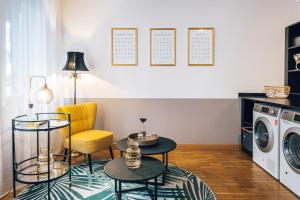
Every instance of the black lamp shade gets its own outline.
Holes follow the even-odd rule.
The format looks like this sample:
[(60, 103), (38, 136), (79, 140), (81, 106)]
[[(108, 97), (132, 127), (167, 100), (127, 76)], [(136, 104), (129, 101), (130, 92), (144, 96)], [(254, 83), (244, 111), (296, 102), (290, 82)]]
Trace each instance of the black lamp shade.
[(65, 71), (89, 71), (86, 66), (84, 60), (84, 53), (80, 52), (67, 52), (67, 60), (66, 64), (63, 69)]

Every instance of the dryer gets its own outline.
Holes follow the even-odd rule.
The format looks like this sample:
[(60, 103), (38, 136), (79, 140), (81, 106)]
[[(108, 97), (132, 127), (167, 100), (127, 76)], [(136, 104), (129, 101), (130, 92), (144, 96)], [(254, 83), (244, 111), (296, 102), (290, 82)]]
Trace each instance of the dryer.
[(280, 122), (280, 148), (281, 146), (280, 153), (280, 182), (292, 191), (300, 198), (300, 111), (287, 110), (283, 110)]
[(253, 112), (253, 161), (256, 163), (275, 178), (279, 180), (279, 121), (281, 112), (281, 108), (263, 104), (255, 104)]

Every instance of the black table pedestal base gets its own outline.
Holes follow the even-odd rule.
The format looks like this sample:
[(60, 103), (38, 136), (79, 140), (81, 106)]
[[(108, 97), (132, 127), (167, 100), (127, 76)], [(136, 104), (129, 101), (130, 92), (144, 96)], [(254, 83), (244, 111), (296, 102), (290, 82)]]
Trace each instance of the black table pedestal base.
[[(145, 187), (134, 188), (130, 189), (122, 190), (122, 183), (126, 182), (125, 181), (115, 180), (115, 195), (117, 200), (121, 200), (122, 198), (122, 193), (130, 192), (132, 191), (147, 190), (152, 200), (157, 200), (157, 186), (158, 188), (157, 176), (154, 180), (154, 183), (146, 181), (147, 182), (143, 182), (145, 185)], [(148, 184), (152, 184), (154, 185), (154, 195), (152, 194), (153, 192), (152, 190), (149, 190), (148, 185)]]

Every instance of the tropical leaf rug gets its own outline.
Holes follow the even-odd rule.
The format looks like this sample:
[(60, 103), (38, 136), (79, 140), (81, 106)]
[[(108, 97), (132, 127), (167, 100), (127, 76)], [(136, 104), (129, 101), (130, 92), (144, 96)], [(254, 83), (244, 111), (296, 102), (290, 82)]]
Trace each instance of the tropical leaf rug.
[[(95, 161), (93, 164), (93, 175), (90, 175), (89, 168), (87, 163), (80, 164), (72, 167), (72, 187), (69, 187), (68, 175), (58, 180), (51, 183), (51, 199), (56, 200), (75, 200), (79, 199), (92, 200), (115, 200), (114, 185), (114, 180), (106, 176), (104, 172), (104, 166), (106, 162), (102, 161)], [(202, 181), (197, 177), (183, 169), (170, 165), (165, 186), (158, 186), (158, 199), (163, 200), (217, 200), (212, 190)], [(47, 184), (40, 184), (36, 185), (31, 185), (20, 194), (17, 199), (22, 200), (38, 200), (47, 199)], [(122, 200), (144, 200), (151, 199), (147, 191), (132, 191), (134, 192), (122, 193)], [(142, 185), (127, 183), (122, 184), (122, 188), (127, 189), (138, 187), (141, 187)], [(153, 186), (149, 186), (149, 189), (153, 189)]]

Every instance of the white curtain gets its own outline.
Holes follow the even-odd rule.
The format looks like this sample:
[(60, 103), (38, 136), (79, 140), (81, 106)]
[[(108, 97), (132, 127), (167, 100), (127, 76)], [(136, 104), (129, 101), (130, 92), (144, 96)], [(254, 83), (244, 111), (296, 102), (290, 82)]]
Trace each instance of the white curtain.
[[(48, 107), (41, 105), (34, 104), (35, 110), (39, 112), (49, 110), (53, 111), (56, 105), (62, 103), (61, 76), (61, 70), (63, 66), (61, 56), (64, 56), (61, 45), (60, 4), (60, 0), (1, 0), (0, 17), (0, 104), (1, 102), (0, 112), (0, 197), (10, 190), (12, 185), (11, 120), (16, 116), (26, 113), (28, 100), (29, 77), (33, 75), (42, 75), (47, 77), (48, 87), (52, 89), (56, 98)], [(35, 135), (29, 133), (27, 134), (18, 134), (17, 138), (17, 160), (28, 158), (35, 155)], [(57, 152), (61, 144), (60, 142), (53, 142), (53, 147)], [(34, 83), (41, 86), (43, 80), (36, 80)], [(56, 141), (58, 139), (52, 138)]]

